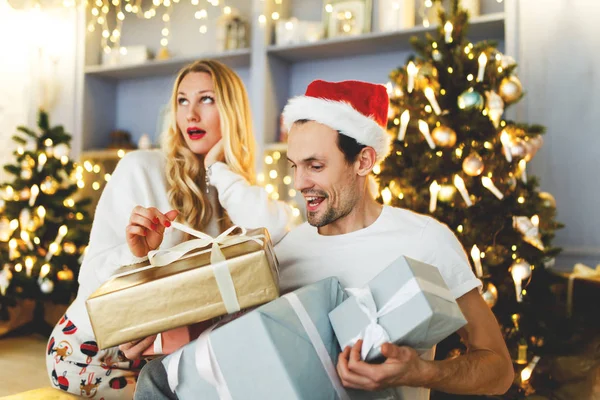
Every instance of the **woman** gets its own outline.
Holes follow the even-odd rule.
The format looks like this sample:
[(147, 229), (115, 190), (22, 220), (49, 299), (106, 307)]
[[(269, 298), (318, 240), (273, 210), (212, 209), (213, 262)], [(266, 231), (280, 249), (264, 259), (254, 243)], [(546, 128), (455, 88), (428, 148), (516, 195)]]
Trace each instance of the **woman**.
[(47, 348), (47, 368), (54, 386), (85, 397), (132, 398), (137, 374), (146, 361), (140, 359), (141, 353), (152, 344), (154, 337), (104, 350), (98, 350), (85, 306), (85, 300), (121, 266), (143, 261), (151, 249), (172, 247), (186, 239), (183, 233), (168, 228), (175, 218), (193, 228), (215, 236), (233, 224), (249, 228), (265, 226), (276, 243), (289, 230), (292, 214), (285, 204), (270, 200), (264, 189), (254, 185), (254, 142), (248, 98), (241, 79), (229, 68), (217, 61), (203, 60), (185, 67), (177, 77), (172, 96), (172, 119), (169, 130), (163, 137), (162, 150), (138, 151), (127, 154), (120, 162), (102, 194), (96, 210), (88, 250), (81, 267), (79, 279), (80, 286), (77, 297), (52, 332)]

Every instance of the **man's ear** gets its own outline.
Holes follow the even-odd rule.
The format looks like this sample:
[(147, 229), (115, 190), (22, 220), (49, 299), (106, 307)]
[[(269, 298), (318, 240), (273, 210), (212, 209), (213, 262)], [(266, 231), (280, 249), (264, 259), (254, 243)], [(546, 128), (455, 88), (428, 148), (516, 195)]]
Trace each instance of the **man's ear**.
[(357, 157), (356, 166), (356, 173), (360, 176), (368, 176), (374, 168), (377, 159), (375, 150), (371, 147), (366, 146), (360, 152)]

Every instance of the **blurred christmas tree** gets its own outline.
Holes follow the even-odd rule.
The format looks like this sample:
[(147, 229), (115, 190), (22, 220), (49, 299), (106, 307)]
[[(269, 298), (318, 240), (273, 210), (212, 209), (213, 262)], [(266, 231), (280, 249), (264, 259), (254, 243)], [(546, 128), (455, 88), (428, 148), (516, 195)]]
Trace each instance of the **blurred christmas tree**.
[(538, 180), (526, 174), (527, 164), (542, 145), (544, 128), (538, 125), (517, 124), (502, 118), (505, 108), (519, 101), (523, 95), (521, 84), (515, 74), (516, 65), (513, 59), (499, 52), (493, 42), (470, 43), (466, 38), (469, 15), (459, 7), (458, 0), (452, 0), (450, 12), (440, 12), (439, 28), (434, 36), (426, 35), (425, 39), (412, 38), (412, 43), (418, 55), (410, 58), (408, 64), (392, 72), (389, 90), (391, 96), (389, 130), (396, 138), (391, 156), (386, 159), (378, 172), (382, 202), (430, 214), (450, 227), (470, 254), (475, 271), (484, 283), (484, 298), (499, 320), (515, 363), (524, 367), (547, 347), (559, 342), (556, 327), (559, 321), (549, 283), (551, 278), (545, 268), (561, 250), (550, 246), (555, 230), (562, 226), (555, 221), (556, 205), (551, 194), (539, 191)]
[(4, 166), (5, 170), (15, 178), (11, 182), (0, 185), (0, 274), (0, 320), (8, 319), (8, 307), (15, 304), (17, 298), (32, 298), (40, 303), (48, 299), (57, 303), (69, 303), (77, 290), (77, 282), (80, 260), (88, 242), (91, 221), (85, 206), (90, 202), (86, 199), (76, 200), (78, 188), (74, 178), (81, 173), (69, 158), (71, 136), (65, 132), (62, 126), (50, 127), (47, 112), (39, 111), (39, 134), (25, 127), (17, 127), (19, 133), (12, 138), (18, 145), (15, 155), (15, 162)]

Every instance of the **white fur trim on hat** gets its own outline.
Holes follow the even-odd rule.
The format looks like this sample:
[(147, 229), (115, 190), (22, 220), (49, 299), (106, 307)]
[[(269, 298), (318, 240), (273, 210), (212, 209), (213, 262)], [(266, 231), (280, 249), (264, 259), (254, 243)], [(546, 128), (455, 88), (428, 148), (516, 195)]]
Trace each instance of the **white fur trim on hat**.
[(354, 139), (359, 143), (373, 148), (377, 155), (377, 162), (383, 161), (391, 151), (391, 138), (384, 128), (372, 119), (362, 114), (347, 103), (306, 96), (298, 96), (289, 100), (283, 111), (283, 122), (288, 132), (294, 122), (302, 119), (311, 120), (324, 124)]

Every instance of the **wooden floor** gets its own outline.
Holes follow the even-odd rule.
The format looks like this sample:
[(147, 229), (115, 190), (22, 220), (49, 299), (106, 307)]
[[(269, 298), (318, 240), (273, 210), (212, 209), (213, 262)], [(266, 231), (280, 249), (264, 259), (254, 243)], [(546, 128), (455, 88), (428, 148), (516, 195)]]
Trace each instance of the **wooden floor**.
[(40, 335), (28, 335), (30, 336), (16, 337), (0, 338), (0, 397), (11, 395), (34, 389), (52, 386), (46, 373), (45, 358), (45, 350), (47, 339)]

